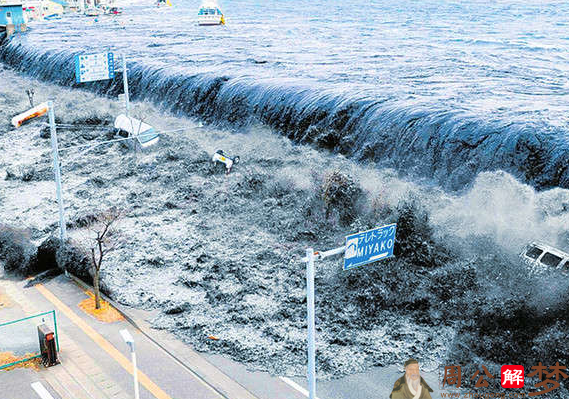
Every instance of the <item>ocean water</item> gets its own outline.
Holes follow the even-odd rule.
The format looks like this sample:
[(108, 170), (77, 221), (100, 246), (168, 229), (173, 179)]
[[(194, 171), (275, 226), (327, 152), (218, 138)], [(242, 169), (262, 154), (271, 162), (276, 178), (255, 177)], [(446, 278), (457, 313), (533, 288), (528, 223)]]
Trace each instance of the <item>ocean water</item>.
[(35, 22), (28, 33), (16, 37), (0, 49), (0, 59), (18, 70), (67, 86), (73, 85), (115, 95), (123, 90), (120, 75), (114, 81), (75, 85), (73, 54), (107, 51), (128, 55), (132, 98), (149, 100), (166, 109), (240, 129), (252, 123), (263, 123), (299, 142), (311, 143), (355, 158), (397, 168), (405, 174), (424, 177), (456, 191), (470, 185), (480, 171), (502, 169), (539, 189), (557, 187), (569, 188), (569, 118), (567, 112), (569, 57), (569, 3), (558, 1), (341, 1), (266, 1), (238, 0), (219, 3), (228, 21), (226, 26), (201, 27), (196, 24), (199, 1), (175, 1), (173, 7), (157, 8), (147, 0), (125, 6), (123, 16), (88, 17), (70, 14), (57, 21)]
[[(471, 322), (500, 327), (490, 331), (468, 327), (464, 339), (438, 324), (445, 301), (433, 299), (435, 327), (417, 326), (399, 313), (408, 299), (379, 276), (379, 267), (366, 279), (365, 269), (353, 270), (364, 297), (386, 298), (390, 319), (373, 324), (363, 317), (370, 302), (361, 302), (335, 260), (320, 265), (319, 318), (319, 375), (337, 376), (364, 370), (373, 365), (394, 363), (394, 342), (401, 357), (432, 352), (433, 364), (443, 355), (430, 350), (440, 342), (458, 342), (459, 348), (487, 361), (509, 347), (512, 336), (528, 338), (511, 349), (510, 356), (528, 356), (552, 365), (564, 348), (567, 280), (525, 280), (514, 259), (526, 242), (541, 240), (567, 251), (569, 195), (569, 140), (565, 100), (567, 96), (567, 4), (507, 2), (345, 2), (235, 1), (220, 4), (228, 19), (226, 27), (197, 27), (197, 2), (174, 2), (174, 8), (158, 9), (149, 1), (127, 6), (123, 16), (91, 18), (69, 14), (59, 21), (33, 23), (30, 30), (0, 47), (0, 61), (21, 72), (60, 85), (116, 96), (123, 89), (120, 74), (114, 81), (75, 85), (73, 55), (110, 50), (128, 53), (132, 98), (150, 102), (136, 105), (150, 123), (163, 130), (185, 126), (185, 133), (165, 135), (158, 147), (141, 158), (139, 173), (132, 173), (119, 146), (63, 164), (63, 182), (70, 221), (77, 220), (97, 208), (124, 203), (137, 205), (135, 214), (121, 227), (130, 244), (112, 254), (102, 277), (105, 286), (118, 301), (139, 307), (155, 307), (163, 312), (153, 323), (176, 333), (201, 350), (221, 351), (265, 370), (288, 375), (303, 374), (305, 348), (302, 264), (291, 259), (315, 244), (310, 234), (318, 234), (318, 247), (331, 248), (342, 240), (348, 227), (326, 222), (305, 227), (306, 209), (318, 220), (319, 187), (314, 178), (335, 169), (356, 177), (368, 197), (385, 209), (395, 209), (402, 201), (415, 199), (425, 206), (435, 242), (453, 249), (453, 258), (439, 266), (430, 242), (418, 240), (417, 253), (439, 267), (433, 279), (420, 282), (436, 288), (443, 279), (454, 289), (461, 270), (476, 267), (482, 287), (478, 293), (497, 307), (479, 302), (480, 313)], [(52, 181), (11, 183), (12, 190), (3, 190), (7, 222), (34, 226), (38, 235), (56, 229)], [(111, 121), (120, 106), (90, 93), (37, 83), (37, 97), (53, 96), (61, 123), (83, 123), (90, 114)], [(50, 169), (49, 144), (33, 130), (39, 127), (31, 123), (24, 132), (5, 134), (2, 142), (10, 156), (5, 165), (30, 166), (41, 172)], [(0, 112), (6, 119), (28, 105), (24, 91), (28, 80), (8, 71), (0, 71)], [(220, 147), (244, 160), (228, 178), (206, 171), (210, 154)], [(289, 142), (269, 133), (267, 127), (297, 141), (350, 156), (366, 166)], [(60, 146), (84, 143), (83, 131), (62, 133)], [(187, 115), (237, 131), (233, 134), (188, 120)], [(429, 179), (455, 193), (407, 180), (407, 176)], [(392, 265), (394, 270), (416, 270), (414, 251), (405, 263)], [(211, 334), (222, 335), (223, 347), (206, 338)], [(503, 317), (511, 309), (523, 309), (523, 316)], [(336, 295), (350, 299), (348, 306), (331, 299)], [(470, 291), (465, 288), (461, 294), (471, 309)], [(170, 117), (152, 106), (175, 112), (182, 117)], [(396, 167), (405, 179), (380, 166)], [(338, 330), (348, 339), (338, 346)]]

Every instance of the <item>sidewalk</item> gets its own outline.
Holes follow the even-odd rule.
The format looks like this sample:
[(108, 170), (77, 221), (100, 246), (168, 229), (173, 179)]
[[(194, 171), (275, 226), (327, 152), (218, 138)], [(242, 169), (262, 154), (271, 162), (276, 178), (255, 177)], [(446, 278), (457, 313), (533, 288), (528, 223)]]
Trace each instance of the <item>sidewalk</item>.
[[(305, 399), (303, 395), (278, 378), (262, 373), (248, 373), (247, 388), (235, 381), (234, 374), (230, 377), (188, 346), (166, 332), (150, 329), (148, 323), (139, 317), (142, 313), (116, 304), (128, 319), (105, 324), (81, 310), (77, 305), (87, 297), (83, 286), (62, 275), (42, 285), (24, 289), (25, 282), (0, 280), (0, 289), (5, 291), (12, 302), (19, 304), (19, 314), (12, 309), (10, 315), (0, 307), (0, 320), (18, 318), (55, 309), (57, 316), (61, 364), (35, 373), (56, 399), (104, 399), (133, 398), (132, 366), (128, 346), (123, 342), (119, 330), (128, 329), (134, 337), (136, 345), (137, 361), (139, 367), (140, 399), (201, 399), (217, 399), (221, 398), (242, 399)], [(0, 375), (3, 379), (16, 375), (13, 370)], [(24, 396), (31, 398), (39, 397), (34, 393)]]
[[(53, 389), (63, 398), (107, 399), (132, 398), (133, 387), (132, 368), (128, 346), (124, 343), (119, 333), (120, 329), (128, 329), (135, 338), (139, 369), (140, 397), (161, 399), (188, 398), (216, 399), (224, 397), (209, 385), (187, 371), (125, 321), (104, 323), (85, 313), (77, 305), (88, 297), (76, 284), (61, 275), (44, 286), (40, 285), (26, 289), (22, 288), (24, 283), (3, 280), (0, 283), (11, 299), (19, 304), (26, 315), (38, 313), (55, 309), (58, 319), (58, 326), (61, 364), (45, 370), (45, 379)], [(254, 397), (236, 396), (245, 399), (254, 399)]]
[[(6, 392), (2, 392), (1, 399), (35, 399), (40, 397), (31, 388), (30, 384), (40, 381), (55, 399), (104, 399), (133, 398), (133, 381), (129, 350), (118, 332), (122, 329), (128, 329), (134, 337), (139, 369), (140, 399), (221, 399), (307, 399), (306, 378), (278, 378), (265, 372), (251, 371), (246, 366), (219, 355), (197, 353), (190, 347), (166, 331), (151, 329), (147, 321), (156, 312), (140, 310), (113, 304), (126, 316), (126, 320), (109, 323), (99, 321), (79, 308), (78, 304), (87, 298), (85, 287), (62, 275), (44, 284), (24, 289), (25, 281), (0, 280), (0, 323), (47, 311), (56, 310), (60, 343), (60, 365), (39, 371), (20, 369), (0, 372), (0, 387), (6, 387)], [(390, 392), (394, 381), (401, 376), (401, 369), (395, 366), (372, 369), (364, 373), (329, 381), (318, 381), (317, 397), (324, 399), (366, 399), (378, 396), (378, 392)], [(424, 377), (435, 391), (433, 397), (438, 396), (437, 373), (423, 373)], [(0, 353), (4, 341), (0, 335)]]
[[(72, 340), (64, 327), (58, 329), (60, 349), (59, 355), (61, 363), (48, 369), (42, 369), (38, 372), (28, 369), (16, 369), (8, 371), (0, 371), (1, 386), (12, 386), (16, 389), (3, 393), (6, 394), (13, 393), (15, 398), (22, 398), (24, 393), (26, 398), (33, 398), (38, 397), (31, 387), (32, 383), (40, 381), (43, 385), (54, 398), (99, 399), (126, 399), (132, 397), (125, 393), (117, 383), (111, 378)], [(48, 309), (39, 306), (27, 297), (16, 282), (8, 280), (0, 280), (0, 291), (12, 304), (7, 308), (0, 308), (0, 319), (5, 321), (37, 314)]]

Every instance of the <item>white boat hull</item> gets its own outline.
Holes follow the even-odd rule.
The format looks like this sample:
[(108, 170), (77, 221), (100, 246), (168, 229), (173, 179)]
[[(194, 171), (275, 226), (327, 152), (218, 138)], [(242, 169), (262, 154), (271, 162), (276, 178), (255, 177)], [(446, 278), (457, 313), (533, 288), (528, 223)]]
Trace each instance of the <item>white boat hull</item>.
[(223, 24), (222, 16), (215, 15), (209, 16), (211, 15), (207, 15), (205, 16), (198, 16), (198, 25), (202, 26), (209, 25), (219, 25)]

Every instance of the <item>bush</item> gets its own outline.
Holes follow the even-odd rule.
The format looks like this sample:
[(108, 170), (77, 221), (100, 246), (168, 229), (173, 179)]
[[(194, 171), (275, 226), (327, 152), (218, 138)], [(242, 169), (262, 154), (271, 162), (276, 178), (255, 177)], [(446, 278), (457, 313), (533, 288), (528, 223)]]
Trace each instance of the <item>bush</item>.
[(58, 268), (56, 257), (57, 252), (61, 244), (61, 240), (54, 236), (50, 236), (40, 244), (41, 245), (37, 248), (37, 252), (32, 263), (32, 271), (35, 273), (46, 271), (51, 269)]
[(363, 197), (364, 190), (350, 177), (338, 171), (334, 171), (325, 175), (322, 184), (322, 198), (324, 202), (326, 210), (326, 219), (336, 213), (340, 222), (345, 225), (352, 223), (358, 214), (358, 206)]
[(72, 240), (68, 240), (65, 245), (59, 247), (56, 253), (56, 260), (58, 267), (71, 273), (85, 282), (89, 284), (93, 284), (93, 278), (91, 272), (91, 264), (84, 250), (78, 247)]
[(406, 259), (416, 267), (419, 268), (425, 267), (430, 268), (440, 267), (450, 261), (449, 250), (434, 241), (432, 229), (429, 223), (427, 212), (423, 210), (417, 202), (413, 201), (404, 201), (399, 204), (397, 208), (398, 217), (397, 221), (396, 242), (394, 253), (396, 257)]
[(0, 258), (4, 263), (4, 268), (6, 272), (11, 272), (20, 275), (28, 275), (31, 261), (35, 254), (36, 249), (30, 239), (30, 235), (28, 231), (5, 225), (0, 225)]

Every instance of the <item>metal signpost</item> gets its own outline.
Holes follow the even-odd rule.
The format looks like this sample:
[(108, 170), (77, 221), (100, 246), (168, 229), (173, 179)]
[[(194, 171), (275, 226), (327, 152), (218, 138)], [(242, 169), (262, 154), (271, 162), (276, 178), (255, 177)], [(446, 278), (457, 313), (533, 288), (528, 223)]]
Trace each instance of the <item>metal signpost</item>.
[(344, 264), (343, 269), (347, 270), (393, 256), (393, 250), (395, 242), (396, 224), (391, 224), (374, 229), (350, 235), (346, 237), (346, 244), (342, 247), (319, 253), (310, 248), (306, 249), (306, 257), (302, 259), (306, 264), (307, 293), (308, 353), (308, 381), (309, 399), (316, 399), (315, 356), (315, 320), (314, 289), (314, 278), (315, 274), (314, 261), (323, 259), (327, 257), (339, 254), (344, 253)]
[[(101, 80), (114, 79), (116, 70), (115, 67), (115, 57), (113, 52), (106, 52), (108, 53), (103, 53), (76, 55), (75, 60), (76, 82), (81, 83)], [(129, 91), (128, 84), (128, 72), (127, 68), (126, 55), (122, 53), (122, 67), (124, 87), (124, 99), (127, 118), (130, 116)]]
[(122, 57), (123, 78), (124, 86), (124, 95), (126, 114), (127, 117), (130, 117), (130, 110), (129, 97), (128, 78), (126, 56), (127, 55), (123, 54)]

